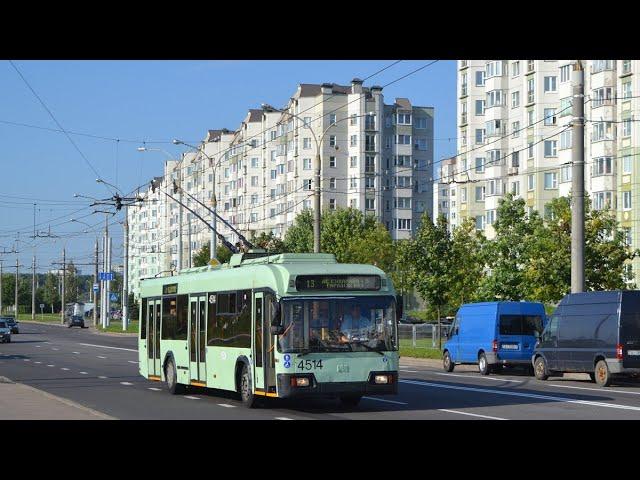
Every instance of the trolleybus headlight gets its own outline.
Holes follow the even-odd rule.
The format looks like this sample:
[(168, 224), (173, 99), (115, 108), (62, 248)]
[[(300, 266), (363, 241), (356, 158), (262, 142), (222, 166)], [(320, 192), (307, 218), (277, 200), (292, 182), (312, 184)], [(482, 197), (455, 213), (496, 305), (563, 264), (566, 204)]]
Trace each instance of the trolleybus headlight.
[(295, 387), (307, 387), (311, 384), (308, 377), (292, 377), (291, 380), (291, 385)]
[(382, 375), (375, 375), (374, 379), (374, 383), (377, 384), (386, 384), (391, 383), (392, 379), (391, 375), (384, 374)]

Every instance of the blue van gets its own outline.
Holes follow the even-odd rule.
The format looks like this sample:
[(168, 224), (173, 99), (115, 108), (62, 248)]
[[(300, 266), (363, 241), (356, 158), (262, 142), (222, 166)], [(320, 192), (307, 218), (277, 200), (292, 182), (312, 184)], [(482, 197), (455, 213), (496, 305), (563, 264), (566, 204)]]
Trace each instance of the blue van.
[(546, 325), (546, 317), (543, 303), (502, 301), (466, 304), (461, 306), (449, 330), (448, 338), (443, 347), (443, 365), (446, 372), (453, 371), (455, 364), (477, 364), (482, 375), (487, 375), (493, 371), (498, 371), (502, 365), (526, 365), (532, 373), (531, 360), (537, 340)]

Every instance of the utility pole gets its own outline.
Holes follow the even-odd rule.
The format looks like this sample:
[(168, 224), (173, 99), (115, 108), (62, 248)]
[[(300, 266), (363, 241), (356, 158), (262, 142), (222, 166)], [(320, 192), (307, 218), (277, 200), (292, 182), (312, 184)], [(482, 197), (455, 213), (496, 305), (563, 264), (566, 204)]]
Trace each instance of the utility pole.
[[(106, 283), (105, 300), (106, 306), (106, 316), (105, 314), (106, 322), (106, 326), (108, 327), (110, 323), (110, 280), (107, 280)], [(107, 269), (106, 271), (110, 273), (112, 270), (111, 266), (112, 264), (112, 240), (110, 236), (107, 240)]]
[(18, 288), (19, 268), (19, 264), (17, 256), (16, 258), (16, 265), (15, 286), (15, 317), (17, 321), (18, 319)]
[[(94, 286), (98, 281), (99, 256), (98, 240), (96, 237), (95, 246), (95, 258), (94, 281)], [(96, 327), (97, 325), (97, 312), (98, 306), (99, 290), (94, 292), (94, 297), (93, 320), (93, 326)]]
[(3, 269), (2, 260), (0, 260), (0, 315), (2, 315), (2, 306), (3, 308), (2, 301), (2, 285)]
[(34, 253), (33, 258), (33, 262), (32, 267), (33, 271), (32, 280), (32, 310), (31, 317), (32, 321), (35, 321), (35, 306), (36, 284), (36, 257)]
[(571, 124), (572, 142), (572, 214), (571, 237), (571, 293), (584, 292), (584, 226), (585, 222), (584, 211), (584, 89), (584, 72), (581, 60), (577, 60), (573, 65), (572, 76), (572, 97), (573, 103), (572, 110), (573, 116)]
[(179, 231), (178, 235), (179, 239), (178, 242), (178, 264), (177, 271), (180, 272), (183, 266), (183, 208), (182, 177), (182, 160), (184, 160), (184, 155), (182, 159), (178, 165), (178, 183), (180, 188), (178, 193), (179, 195), (178, 200), (179, 198)]
[(315, 159), (315, 178), (314, 201), (314, 253), (320, 253), (320, 233), (321, 211), (321, 164), (321, 151), (322, 145), (316, 141), (316, 147), (317, 151)]
[(122, 327), (125, 332), (128, 326), (128, 208), (125, 206), (125, 217), (123, 226), (124, 236), (123, 255), (124, 257), (123, 262), (124, 264), (123, 269), (122, 302)]
[(189, 242), (188, 249), (188, 253), (189, 259), (188, 264), (188, 268), (192, 268), (192, 247), (191, 226), (191, 215), (188, 215), (188, 244)]
[(67, 249), (63, 248), (62, 277), (61, 303), (61, 324), (64, 324), (65, 316), (65, 293), (66, 271), (66, 250)]

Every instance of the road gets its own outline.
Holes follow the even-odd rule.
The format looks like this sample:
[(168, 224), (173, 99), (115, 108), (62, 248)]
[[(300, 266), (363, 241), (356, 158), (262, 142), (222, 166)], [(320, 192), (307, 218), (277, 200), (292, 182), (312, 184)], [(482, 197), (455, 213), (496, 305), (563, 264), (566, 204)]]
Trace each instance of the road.
[(542, 382), (517, 371), (484, 377), (469, 369), (458, 369), (449, 374), (435, 367), (411, 366), (401, 360), (399, 395), (374, 398), (365, 397), (357, 408), (344, 408), (337, 401), (321, 400), (307, 402), (275, 400), (267, 408), (245, 409), (232, 393), (192, 388), (184, 395), (169, 395), (163, 384), (146, 380), (138, 374), (136, 337), (105, 336), (86, 329), (70, 329), (52, 325), (21, 323), (21, 334), (12, 336), (12, 344), (0, 344), (0, 375), (68, 400), (118, 419), (264, 419), (268, 420), (359, 419), (483, 420), (584, 419), (640, 419), (640, 380), (621, 381), (610, 388), (602, 389), (587, 380), (552, 379)]

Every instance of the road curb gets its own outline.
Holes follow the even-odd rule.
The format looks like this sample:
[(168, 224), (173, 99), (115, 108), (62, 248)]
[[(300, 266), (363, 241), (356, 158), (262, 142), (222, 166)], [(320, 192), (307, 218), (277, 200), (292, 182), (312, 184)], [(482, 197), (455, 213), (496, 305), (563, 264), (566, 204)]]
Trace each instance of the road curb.
[(55, 323), (51, 322), (43, 322), (27, 320), (19, 320), (19, 323), (37, 324), (44, 325), (48, 325), (60, 327), (67, 328), (64, 324)]

